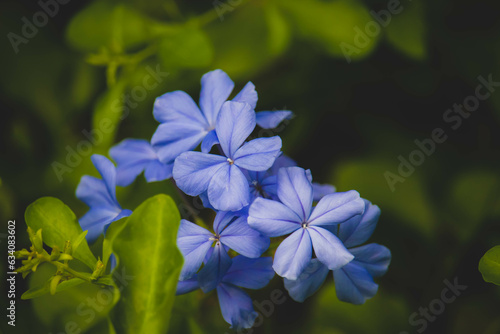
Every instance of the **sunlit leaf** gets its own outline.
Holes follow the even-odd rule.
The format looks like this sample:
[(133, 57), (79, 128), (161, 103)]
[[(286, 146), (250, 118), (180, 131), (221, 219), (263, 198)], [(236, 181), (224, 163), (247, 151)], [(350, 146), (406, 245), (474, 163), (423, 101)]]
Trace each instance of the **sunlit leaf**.
[[(83, 232), (74, 213), (60, 200), (52, 197), (44, 197), (39, 199), (30, 205), (25, 212), (25, 218), (27, 225), (35, 231), (42, 229), (43, 242), (51, 247), (57, 246), (60, 250), (64, 249), (65, 242), (68, 240), (73, 244), (79, 240), (79, 237)], [(79, 246), (73, 250), (72, 256), (81, 261), (93, 270), (97, 260), (90, 250), (86, 239), (79, 241)]]
[(125, 225), (115, 238), (112, 247), (118, 259), (117, 273), (123, 270), (132, 278), (122, 292), (122, 297), (115, 309), (117, 317), (114, 324), (118, 333), (151, 334), (163, 334), (168, 329), (171, 309), (173, 305), (178, 277), (184, 260), (176, 245), (176, 236), (180, 221), (180, 216), (176, 206), (172, 199), (165, 195), (157, 195), (147, 200), (137, 208), (127, 220)]
[(479, 270), (482, 275), (484, 280), (487, 282), (493, 283), (500, 286), (500, 246), (495, 246), (485, 253), (485, 254), (481, 259), (479, 263)]

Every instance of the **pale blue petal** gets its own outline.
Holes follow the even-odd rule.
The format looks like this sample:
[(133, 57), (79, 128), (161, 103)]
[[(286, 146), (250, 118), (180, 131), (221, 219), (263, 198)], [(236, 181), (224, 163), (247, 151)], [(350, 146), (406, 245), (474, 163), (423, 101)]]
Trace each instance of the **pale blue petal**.
[(173, 167), (173, 163), (166, 164), (161, 162), (158, 160), (153, 160), (146, 166), (145, 173), (145, 177), (148, 182), (152, 182), (161, 181), (168, 179), (172, 176)]
[(269, 237), (276, 237), (288, 234), (300, 228), (301, 228), (301, 220), (296, 213), (283, 204), (279, 202), (272, 200), (260, 198), (256, 198), (250, 206), (248, 219), (248, 223), (252, 228)]
[(357, 305), (361, 305), (368, 299), (374, 296), (377, 292), (378, 286), (368, 272), (363, 268), (353, 263), (351, 263), (340, 269), (333, 272), (334, 277), (336, 293), (339, 300)]
[(308, 180), (306, 171), (299, 167), (287, 167), (279, 170), (278, 175), (278, 196), (281, 202), (291, 209), (300, 217), (303, 222), (306, 222), (310, 215), (313, 199), (313, 194), (311, 182)]
[(277, 127), (282, 121), (291, 119), (293, 115), (292, 111), (284, 110), (277, 111), (261, 111), (256, 113), (256, 121), (258, 125), (262, 128), (267, 129), (273, 129)]
[(255, 127), (255, 113), (248, 104), (229, 101), (224, 103), (217, 119), (216, 132), (222, 149), (225, 155), (229, 158), (233, 158), (233, 155), (248, 137), (252, 132)]
[(197, 277), (197, 275), (195, 275), (189, 279), (182, 281), (178, 281), (178, 282), (176, 290), (176, 295), (182, 295), (196, 290), (199, 289), (199, 285)]
[(314, 201), (318, 201), (325, 196), (336, 192), (336, 188), (334, 186), (327, 184), (312, 183), (313, 191), (313, 199)]
[(295, 301), (299, 302), (303, 302), (309, 297), (313, 295), (323, 284), (328, 274), (329, 269), (317, 259), (312, 259), (304, 271), (300, 275), (297, 280), (284, 279), (284, 285), (289, 294)]
[(86, 214), (79, 219), (79, 223), (83, 231), (87, 230), (88, 232), (86, 238), (89, 242), (93, 242), (102, 234), (104, 234), (106, 227), (120, 214), (121, 210), (117, 209), (112, 209), (105, 207), (94, 207), (89, 210)]
[(167, 163), (171, 162), (183, 152), (190, 151), (197, 147), (206, 135), (208, 133), (205, 128), (201, 127), (195, 123), (174, 121), (166, 123), (160, 124), (152, 137), (151, 142), (156, 151), (160, 161)]
[(178, 157), (175, 161), (173, 169), (173, 177), (177, 185), (182, 191), (191, 196), (196, 196), (206, 191), (213, 176), (222, 166), (227, 165), (227, 159), (222, 156), (215, 155), (198, 152), (185, 152)]
[(91, 155), (91, 159), (95, 167), (100, 174), (112, 199), (116, 202), (116, 170), (114, 164), (107, 158), (103, 156), (98, 154)]
[(273, 258), (269, 257), (265, 257), (253, 259), (248, 258), (241, 255), (239, 255), (233, 258), (233, 263), (223, 279), (223, 282), (232, 284), (239, 287), (251, 289), (260, 289), (265, 287), (275, 275), (274, 271), (272, 267)]
[(249, 258), (256, 258), (262, 255), (270, 246), (270, 239), (264, 236), (257, 231), (251, 228), (247, 223), (246, 217), (240, 217), (230, 224), (221, 232), (220, 241), (224, 244), (238, 253)]
[(184, 258), (184, 263), (179, 280), (185, 280), (193, 276), (198, 270), (203, 262), (208, 251), (211, 247), (213, 240), (209, 240), (215, 236), (205, 229), (182, 218), (177, 237), (177, 245)]
[(364, 213), (359, 216), (355, 216), (339, 226), (339, 237), (347, 247), (352, 247), (360, 245), (368, 240), (374, 231), (380, 216), (380, 210), (378, 206), (372, 204), (368, 201), (364, 199), (365, 208)]
[(374, 277), (379, 277), (385, 274), (391, 261), (391, 253), (389, 249), (384, 246), (374, 243), (355, 248), (350, 248), (349, 250), (356, 258), (352, 261), (363, 267)]
[(173, 91), (165, 94), (155, 99), (153, 111), (154, 118), (161, 123), (176, 121), (190, 122), (194, 124), (199, 124), (204, 127), (208, 127), (208, 124), (206, 120), (196, 104), (188, 94), (182, 91)]
[(209, 153), (213, 146), (219, 143), (219, 142), (215, 129), (208, 132), (208, 133), (203, 140), (201, 146), (201, 151), (205, 153)]
[(209, 124), (213, 126), (217, 120), (218, 114), (223, 104), (228, 98), (234, 88), (234, 84), (233, 82), (226, 73), (219, 69), (206, 73), (201, 80), (201, 88), (199, 105)]
[(273, 267), (277, 274), (285, 278), (292, 280), (296, 280), (307, 266), (311, 259), (312, 255), (312, 248), (311, 239), (307, 230), (301, 228), (293, 233), (280, 244), (276, 251), (274, 259)]
[(254, 84), (252, 82), (248, 82), (244, 87), (232, 100), (232, 101), (246, 103), (250, 105), (252, 109), (255, 109), (257, 103), (258, 97)]
[(225, 321), (230, 324), (232, 329), (239, 330), (246, 328), (251, 328), (253, 325), (258, 314), (254, 311), (251, 298), (241, 289), (229, 284), (222, 284), (217, 287), (217, 294), (222, 315)]
[(223, 167), (219, 168), (212, 177), (208, 186), (208, 199), (215, 209), (225, 211), (237, 211), (248, 205), (250, 199), (249, 186), (247, 180), (238, 167), (234, 165), (230, 165), (226, 163)]
[(225, 228), (231, 223), (239, 217), (238, 215), (231, 211), (218, 211), (214, 219), (213, 225), (213, 229), (216, 233), (220, 235)]
[(237, 166), (253, 171), (265, 171), (272, 166), (276, 158), (280, 154), (280, 150), (282, 146), (282, 142), (279, 136), (267, 138), (258, 138), (246, 143), (234, 153), (234, 162)]
[(96, 178), (92, 176), (84, 175), (81, 179), (77, 187), (76, 192), (76, 197), (82, 201), (90, 207), (106, 207), (113, 211), (118, 211), (121, 209), (116, 200), (112, 197), (107, 188), (103, 180)]
[(294, 160), (287, 156), (283, 154), (282, 153), (275, 161), (273, 165), (270, 170), (271, 175), (277, 175), (279, 170), (282, 168), (288, 167), (292, 167), (297, 166), (297, 164)]
[(331, 270), (335, 270), (340, 268), (353, 260), (354, 256), (348, 251), (338, 237), (333, 234), (329, 231), (323, 228), (315, 226), (310, 226), (308, 229), (315, 253), (319, 261), (326, 265)]
[(363, 199), (361, 199), (357, 191), (351, 190), (352, 191), (334, 193), (323, 197), (314, 209), (309, 219), (310, 225), (320, 226), (335, 225), (346, 221), (351, 218), (364, 212), (365, 205)]
[(156, 153), (149, 142), (147, 140), (137, 139), (126, 139), (114, 146), (109, 150), (109, 154), (116, 163), (117, 165), (117, 185), (122, 186), (127, 186), (133, 182), (136, 178), (148, 165), (152, 161), (158, 160)]
[(221, 282), (224, 275), (226, 274), (232, 263), (232, 260), (227, 253), (224, 247), (220, 243), (216, 243), (211, 255), (205, 265), (198, 274), (198, 279), (201, 289), (206, 293), (216, 288)]

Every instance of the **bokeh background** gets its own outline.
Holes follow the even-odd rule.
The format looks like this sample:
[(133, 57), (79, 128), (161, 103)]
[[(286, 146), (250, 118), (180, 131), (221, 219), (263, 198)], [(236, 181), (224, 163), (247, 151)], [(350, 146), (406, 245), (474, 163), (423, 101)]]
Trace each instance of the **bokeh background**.
[[(23, 35), (24, 16), (30, 23), (42, 7), (37, 1), (6, 1), (0, 4), (2, 38), (0, 58), (0, 149), (0, 245), (4, 250), (7, 219), (17, 219), (17, 248), (29, 246), (23, 216), (26, 206), (41, 196), (58, 196), (80, 216), (87, 208), (75, 198), (74, 191), (82, 174), (96, 175), (89, 159), (92, 153), (106, 154), (110, 146), (127, 137), (149, 139), (157, 125), (151, 114), (154, 98), (171, 90), (185, 90), (197, 100), (200, 75), (217, 67), (227, 72), (240, 88), (249, 80), (256, 85), (259, 95), (257, 110), (290, 109), (297, 116), (278, 132), (284, 142), (283, 150), (303, 167), (311, 169), (316, 182), (335, 184), (340, 191), (355, 189), (382, 209), (379, 225), (371, 241), (387, 245), (394, 255), (388, 274), (379, 280), (379, 294), (361, 307), (338, 302), (331, 278), (316, 295), (300, 305), (290, 299), (275, 308), (252, 333), (415, 333), (423, 327), (410, 324), (409, 317), (439, 298), (447, 280), (468, 286), (462, 294), (429, 323), (424, 333), (500, 333), (500, 288), (484, 282), (477, 268), (480, 257), (490, 248), (500, 243), (500, 87), (454, 130), (443, 118), (447, 110), (475, 93), (479, 75), (500, 82), (500, 6), (496, 0), (402, 1), (386, 26), (365, 33), (368, 22), (375, 22), (369, 11), (387, 11), (395, 1), (377, 0), (270, 0), (182, 1), (178, 0), (72, 1), (57, 5), (57, 12), (27, 37)], [(76, 289), (31, 301), (20, 301), (18, 296), (37, 280), (18, 278), (17, 327), (11, 329), (3, 316), (0, 326), (5, 333), (71, 333), (64, 325), (72, 318), (88, 333), (107, 333), (102, 311), (88, 323), (75, 311), (89, 291)], [(215, 295), (194, 294), (177, 299), (171, 333), (230, 333), (227, 324), (222, 320)], [(400, 155), (407, 159), (417, 147), (414, 141), (428, 139), (435, 128), (443, 128), (448, 138), (403, 182), (397, 182), (392, 192), (384, 174), (388, 171), (397, 174)], [(174, 195), (168, 181), (148, 185), (141, 177), (130, 188), (118, 190), (121, 204), (132, 209), (152, 194), (163, 192)], [(168, 73), (154, 89), (140, 90), (150, 67)], [(95, 145), (85, 146), (86, 132), (102, 130), (101, 121), (108, 120), (112, 126)], [(268, 288), (251, 294), (258, 303), (268, 298), (274, 289), (284, 290), (281, 279), (275, 278)], [(54, 161), (69, 167), (59, 178), (54, 169)], [(341, 45), (352, 45), (350, 60), (345, 58)], [(70, 150), (78, 152), (69, 163), (66, 159)], [(6, 262), (2, 259), (0, 269), (4, 278)], [(20, 41), (15, 52), (10, 40)], [(147, 92), (137, 99), (139, 90)]]

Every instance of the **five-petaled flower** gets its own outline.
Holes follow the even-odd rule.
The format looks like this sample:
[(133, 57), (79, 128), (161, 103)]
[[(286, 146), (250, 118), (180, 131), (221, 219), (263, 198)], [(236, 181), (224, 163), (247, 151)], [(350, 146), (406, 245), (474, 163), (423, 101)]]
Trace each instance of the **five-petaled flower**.
[(248, 182), (241, 169), (252, 171), (264, 171), (270, 168), (279, 154), (282, 144), (279, 136), (254, 139), (244, 144), (244, 142), (256, 126), (255, 113), (249, 104), (229, 101), (224, 103), (219, 114), (215, 128), (223, 155), (219, 155), (200, 152), (186, 152), (177, 157), (174, 164), (173, 176), (179, 188), (187, 194), (195, 197), (206, 191), (210, 203), (215, 209), (225, 211), (237, 211), (250, 203), (250, 191)]
[(351, 261), (354, 257), (346, 248), (336, 235), (327, 229), (346, 221), (354, 216), (362, 214), (364, 210), (364, 203), (356, 191), (351, 191), (326, 195), (318, 203), (312, 211), (313, 195), (313, 190), (311, 182), (305, 170), (298, 167), (281, 168), (278, 174), (278, 196), (281, 202), (261, 198), (257, 198), (250, 207), (248, 221), (249, 225), (263, 234), (272, 237), (293, 233), (281, 243), (276, 252), (273, 267), (278, 275), (293, 280), (297, 279), (311, 260), (313, 247), (317, 258), (331, 270), (338, 269)]
[[(337, 297), (342, 301), (359, 305), (375, 295), (379, 287), (372, 278), (383, 276), (388, 268), (391, 258), (391, 251), (384, 246), (375, 243), (359, 246), (368, 240), (373, 233), (380, 215), (380, 209), (365, 199), (365, 210), (363, 216), (357, 216), (340, 225), (338, 229), (338, 236), (354, 257), (354, 260), (339, 269), (333, 271), (335, 285)], [(326, 279), (329, 269), (317, 259), (313, 259), (297, 280), (285, 279), (285, 287), (294, 300), (302, 302), (317, 291)]]

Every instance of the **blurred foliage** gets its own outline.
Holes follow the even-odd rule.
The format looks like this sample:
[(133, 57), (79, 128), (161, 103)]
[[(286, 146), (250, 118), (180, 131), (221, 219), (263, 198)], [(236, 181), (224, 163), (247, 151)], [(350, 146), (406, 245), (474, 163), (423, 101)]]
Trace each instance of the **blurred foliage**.
[[(149, 139), (157, 125), (151, 115), (154, 98), (170, 90), (184, 90), (197, 99), (201, 74), (220, 67), (234, 79), (238, 89), (251, 79), (259, 93), (258, 110), (292, 109), (296, 116), (281, 133), (286, 153), (311, 170), (317, 182), (332, 182), (340, 190), (356, 189), (383, 210), (373, 241), (390, 247), (393, 261), (377, 296), (361, 307), (337, 302), (331, 278), (317, 295), (300, 305), (289, 299), (273, 311), (253, 333), (295, 332), (330, 333), (384, 333), (415, 332), (408, 316), (440, 296), (444, 280), (456, 277), (469, 288), (428, 326), (428, 333), (499, 333), (500, 324), (494, 311), (500, 297), (499, 288), (482, 280), (497, 282), (496, 247), (500, 244), (499, 155), (500, 92), (495, 92), (453, 132), (442, 119), (445, 111), (474, 93), (480, 76), (500, 81), (500, 5), (494, 0), (465, 1), (457, 0), (400, 2), (402, 10), (378, 33), (367, 31), (367, 23), (376, 22), (371, 13), (389, 10), (389, 0), (242, 0), (238, 1), (100, 0), (59, 4), (59, 12), (14, 52), (8, 38), (4, 38), (0, 67), (0, 100), (2, 104), (0, 186), (0, 246), (9, 218), (23, 226), (24, 208), (41, 196), (59, 197), (80, 217), (88, 209), (73, 196), (82, 174), (97, 175), (89, 159), (92, 153), (106, 154), (110, 146), (126, 137)], [(64, 327), (73, 320), (78, 328), (91, 333), (109, 333), (105, 307), (91, 315), (85, 297), (99, 293), (96, 286), (84, 285), (16, 305), (20, 320), (13, 333), (72, 331)], [(221, 333), (229, 330), (220, 315), (215, 295), (192, 294), (175, 299), (170, 333)], [(413, 140), (429, 138), (434, 128), (445, 128), (449, 138), (392, 192), (384, 176), (386, 170), (397, 174), (399, 154), (407, 158), (416, 147)], [(5, 36), (10, 32), (22, 36), (23, 16), (32, 21), (33, 15), (41, 9), (37, 2), (11, 0), (0, 3), (0, 18)], [(141, 177), (132, 186), (116, 191), (123, 207), (133, 209), (154, 194), (165, 193), (180, 201), (168, 181), (148, 184)], [(267, 300), (272, 289), (284, 289), (277, 277), (268, 288), (251, 295), (257, 301)], [(54, 273), (43, 265), (29, 286), (38, 286)], [(148, 88), (143, 80), (158, 68), (166, 74)], [(25, 247), (30, 243), (22, 228), (17, 228), (17, 248)], [(350, 63), (345, 59), (343, 45), (353, 46)], [(18, 279), (18, 292), (28, 290), (27, 283)], [(58, 175), (53, 162), (66, 166)], [(103, 250), (91, 245), (94, 255), (100, 256)], [(0, 261), (0, 272), (6, 272), (5, 263)]]

